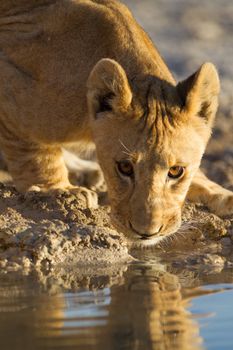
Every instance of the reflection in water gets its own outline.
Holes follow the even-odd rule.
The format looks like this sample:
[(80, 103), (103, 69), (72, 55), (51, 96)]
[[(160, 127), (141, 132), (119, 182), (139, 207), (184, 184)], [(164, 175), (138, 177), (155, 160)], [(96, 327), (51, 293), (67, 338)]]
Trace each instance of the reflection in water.
[[(114, 280), (118, 283), (112, 286), (108, 283), (100, 289), (95, 275), (96, 287), (92, 283), (91, 290), (80, 288), (75, 291), (66, 291), (61, 287), (60, 293), (54, 292), (54, 287), (48, 291), (42, 284), (36, 284), (35, 280), (27, 279), (19, 282), (7, 281), (7, 277), (1, 284), (0, 293), (0, 328), (1, 332), (0, 339), (1, 348), (5, 350), (12, 349), (35, 349), (39, 348), (48, 349), (91, 349), (144, 349), (176, 349), (195, 350), (202, 349), (198, 323), (187, 310), (192, 296), (192, 289), (187, 294), (181, 287), (179, 279), (176, 275), (159, 270), (156, 265), (136, 264), (129, 266), (120, 279)], [(205, 293), (204, 291), (193, 289), (193, 295)], [(103, 276), (99, 277), (103, 282)]]
[[(109, 333), (111, 334), (109, 338), (109, 348), (115, 349), (124, 348), (125, 344), (130, 344), (129, 348), (136, 349), (200, 349), (200, 340), (198, 332), (198, 324), (191, 318), (189, 313), (186, 309), (189, 301), (182, 298), (181, 290), (178, 278), (174, 275), (164, 272), (159, 271), (150, 266), (139, 266), (128, 270), (125, 276), (125, 282), (120, 291), (118, 290), (112, 293), (112, 301), (110, 311)], [(117, 327), (114, 326), (117, 320)], [(118, 338), (118, 342), (113, 341)]]

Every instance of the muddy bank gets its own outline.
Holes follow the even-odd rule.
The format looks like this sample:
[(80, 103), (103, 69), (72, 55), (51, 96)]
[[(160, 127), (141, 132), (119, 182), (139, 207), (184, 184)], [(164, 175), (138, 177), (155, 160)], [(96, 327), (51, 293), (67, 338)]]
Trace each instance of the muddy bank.
[(43, 270), (47, 270), (54, 266), (76, 264), (74, 265), (85, 266), (96, 264), (101, 267), (128, 260), (129, 256), (127, 250), (126, 243), (121, 235), (112, 229), (108, 217), (108, 208), (103, 208), (92, 210), (85, 208), (85, 200), (67, 192), (59, 192), (55, 195), (48, 195), (35, 193), (31, 193), (26, 196), (17, 193), (12, 187), (0, 185), (0, 263), (1, 269), (8, 270), (24, 269), (29, 270), (33, 267)]
[(223, 271), (224, 269), (233, 268), (233, 216), (229, 217), (221, 218), (208, 211), (203, 205), (195, 204), (187, 204), (183, 213), (183, 223), (181, 228), (175, 236), (167, 245), (161, 247), (161, 251), (157, 253), (159, 260), (169, 271), (177, 274), (185, 269), (185, 273), (192, 272), (201, 276)]
[[(35, 269), (43, 273), (52, 269), (54, 274), (55, 269), (58, 276), (62, 275), (65, 267), (69, 270), (71, 265), (88, 270), (88, 266), (96, 266), (100, 269), (109, 266), (131, 261), (131, 257), (128, 253), (127, 244), (123, 236), (115, 231), (111, 225), (109, 217), (109, 207), (105, 206), (92, 210), (85, 208), (85, 200), (74, 194), (62, 191), (52, 195), (36, 193), (30, 193), (25, 196), (18, 193), (12, 187), (1, 184), (0, 189), (0, 265), (2, 271), (11, 271), (24, 270), (25, 273)], [(185, 264), (194, 266), (196, 262), (207, 264), (212, 254), (220, 253), (219, 246), (231, 248), (233, 241), (233, 218), (222, 219), (210, 213), (202, 206), (187, 204), (183, 214), (183, 224), (178, 233), (163, 242), (156, 249), (151, 249), (151, 253), (158, 257), (170, 256), (176, 252), (189, 252)], [(202, 262), (203, 251), (206, 258)], [(137, 258), (138, 252), (132, 254)], [(69, 278), (73, 279), (73, 272)]]

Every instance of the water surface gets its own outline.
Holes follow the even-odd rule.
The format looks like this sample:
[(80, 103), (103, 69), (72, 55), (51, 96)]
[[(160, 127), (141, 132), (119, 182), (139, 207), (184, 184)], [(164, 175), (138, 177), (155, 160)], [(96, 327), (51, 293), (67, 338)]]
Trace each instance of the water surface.
[(132, 264), (118, 267), (110, 274), (95, 274), (95, 270), (82, 271), (75, 267), (75, 277), (72, 272), (58, 278), (49, 273), (47, 277), (36, 273), (29, 276), (25, 276), (14, 274), (3, 275), (0, 279), (0, 348), (5, 350), (50, 349), (74, 349), (78, 350), (105, 349), (180, 349), (215, 349), (219, 350), (232, 349), (233, 341), (232, 325), (233, 319), (232, 307), (233, 293), (233, 270), (229, 269), (216, 273), (211, 271), (200, 274), (189, 269), (172, 269), (147, 256), (146, 258)]

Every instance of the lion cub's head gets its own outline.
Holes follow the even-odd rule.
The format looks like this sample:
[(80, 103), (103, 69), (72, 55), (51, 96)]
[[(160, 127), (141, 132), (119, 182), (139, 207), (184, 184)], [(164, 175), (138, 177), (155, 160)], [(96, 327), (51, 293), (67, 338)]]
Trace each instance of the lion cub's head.
[(197, 170), (211, 132), (211, 128), (216, 111), (219, 89), (219, 82), (217, 73), (213, 65), (209, 63), (204, 64), (196, 73), (176, 86), (152, 76), (137, 77), (129, 81), (123, 68), (115, 60), (103, 59), (96, 64), (90, 75), (88, 82), (88, 100), (90, 115), (90, 122), (96, 146), (99, 161), (103, 171), (108, 188), (111, 205), (113, 223), (134, 245), (148, 245), (155, 244), (164, 237), (177, 231), (181, 222), (181, 210), (192, 179)]

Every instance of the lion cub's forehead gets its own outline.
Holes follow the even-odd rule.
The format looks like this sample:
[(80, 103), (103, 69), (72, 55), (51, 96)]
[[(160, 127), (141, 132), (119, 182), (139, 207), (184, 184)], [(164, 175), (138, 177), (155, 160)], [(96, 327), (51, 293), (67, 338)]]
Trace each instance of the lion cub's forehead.
[(181, 102), (177, 93), (175, 86), (156, 80), (157, 81), (152, 83), (148, 82), (145, 86), (140, 87), (144, 89), (142, 93), (138, 86), (133, 98), (133, 107), (131, 111), (131, 116), (132, 120), (137, 121), (137, 128), (136, 132), (139, 132), (144, 139), (153, 144), (156, 139), (157, 148), (167, 134), (174, 133), (181, 121), (180, 115), (181, 117), (182, 111)]
[(141, 115), (142, 111), (147, 112), (147, 116), (149, 115), (152, 119), (160, 116), (164, 117), (166, 115), (173, 115), (179, 113), (182, 106), (182, 102), (177, 90), (176, 86), (168, 82), (157, 77), (151, 76), (142, 77), (138, 76), (133, 82), (133, 104), (135, 108), (136, 114)]
[(130, 114), (122, 124), (122, 128), (118, 128), (124, 146), (121, 145), (122, 151), (126, 153), (130, 150), (130, 157), (136, 162), (156, 164), (165, 167), (173, 166), (177, 163), (181, 164), (190, 162), (193, 159), (199, 158), (202, 151), (202, 141), (189, 119), (183, 116), (182, 105), (176, 90), (175, 86), (170, 85), (158, 80), (144, 86), (145, 89), (143, 94), (139, 94), (140, 88), (135, 94), (133, 101), (133, 107)]
[(167, 168), (179, 164), (187, 165), (192, 162), (199, 161), (200, 156), (202, 153), (204, 148), (204, 144), (196, 131), (191, 124), (174, 123), (170, 122), (169, 117), (165, 123), (161, 116), (154, 118), (153, 124), (145, 122), (144, 129), (139, 123), (130, 134), (121, 141), (121, 148), (122, 152), (131, 158), (134, 162), (151, 169), (155, 167)]

